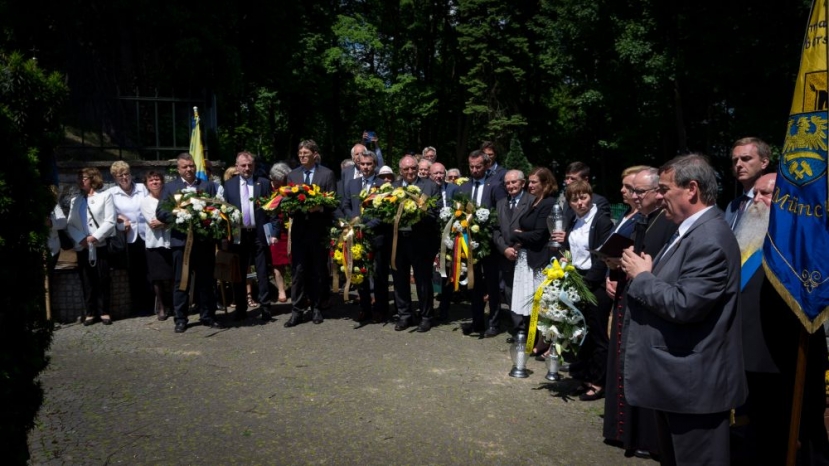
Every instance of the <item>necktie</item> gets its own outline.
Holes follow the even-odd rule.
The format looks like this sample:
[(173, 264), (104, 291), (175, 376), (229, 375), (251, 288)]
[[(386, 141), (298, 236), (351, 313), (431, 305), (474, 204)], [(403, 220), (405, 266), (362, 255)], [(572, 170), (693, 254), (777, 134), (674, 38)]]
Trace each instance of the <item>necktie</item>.
[(244, 197), (242, 201), (243, 205), (243, 223), (245, 227), (249, 227), (251, 224), (251, 215), (250, 196), (249, 185), (243, 178), (242, 181), (244, 188)]
[(442, 196), (443, 206), (445, 207), (447, 206), (446, 197), (446, 186), (445, 183), (442, 187), (441, 192)]
[(671, 247), (674, 242), (676, 241), (679, 236), (678, 229), (669, 239), (668, 241), (652, 264), (652, 269), (656, 267), (657, 263), (661, 260)]
[(310, 185), (311, 183), (311, 171), (309, 170), (305, 170), (305, 172), (304, 183)]
[(472, 199), (476, 206), (477, 206), (481, 205), (478, 199), (478, 189), (480, 185), (480, 181), (475, 181), (474, 184), (472, 194)]
[(517, 202), (517, 199), (515, 198), (511, 198), (509, 206), (510, 210), (513, 210)]
[(743, 194), (737, 212), (736, 212), (732, 226), (732, 230), (735, 230), (742, 216), (745, 211), (749, 198), (747, 195)]
[(367, 189), (369, 182), (368, 184), (368, 179), (363, 178), (362, 183), (362, 192), (365, 192)]

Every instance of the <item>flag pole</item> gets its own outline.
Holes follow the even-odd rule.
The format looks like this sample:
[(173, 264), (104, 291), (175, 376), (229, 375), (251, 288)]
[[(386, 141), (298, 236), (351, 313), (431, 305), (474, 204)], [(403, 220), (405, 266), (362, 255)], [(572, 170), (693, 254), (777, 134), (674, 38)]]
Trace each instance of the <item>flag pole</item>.
[(805, 383), (805, 375), (808, 356), (807, 349), (810, 335), (804, 327), (800, 325), (800, 335), (797, 353), (797, 358), (794, 389), (793, 392), (791, 410), (791, 418), (789, 432), (786, 466), (795, 466), (797, 456), (799, 431), (803, 400), (803, 395)]

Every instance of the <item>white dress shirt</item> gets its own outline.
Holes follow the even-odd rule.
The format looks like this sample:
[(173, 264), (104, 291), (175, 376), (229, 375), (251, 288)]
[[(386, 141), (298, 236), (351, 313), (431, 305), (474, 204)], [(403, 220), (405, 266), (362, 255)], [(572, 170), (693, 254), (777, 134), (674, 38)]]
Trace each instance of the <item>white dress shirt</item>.
[(569, 236), (569, 240), (570, 250), (572, 254), (573, 266), (580, 270), (586, 270), (590, 269), (592, 264), (591, 257), (589, 250), (589, 244), (590, 228), (593, 220), (598, 210), (594, 203), (590, 210), (582, 217), (577, 217), (573, 228)]

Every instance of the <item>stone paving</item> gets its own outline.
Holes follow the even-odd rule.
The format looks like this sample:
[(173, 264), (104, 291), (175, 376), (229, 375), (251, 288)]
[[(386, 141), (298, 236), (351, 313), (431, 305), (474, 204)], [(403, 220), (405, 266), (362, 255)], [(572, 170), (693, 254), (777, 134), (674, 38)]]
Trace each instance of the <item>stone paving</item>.
[(283, 305), (268, 324), (261, 323), (255, 310), (246, 321), (221, 331), (192, 324), (185, 334), (174, 334), (172, 319), (161, 323), (153, 317), (139, 317), (116, 321), (110, 326), (69, 324), (55, 331), (50, 367), (40, 377), (46, 397), (29, 440), (33, 464), (489, 464), (636, 465), (656, 462), (625, 457), (622, 450), (604, 444), (601, 436), (603, 401), (583, 402), (565, 396), (575, 386), (573, 380), (547, 383), (544, 363), (530, 359), (531, 377), (517, 380), (507, 376), (511, 366), (505, 335), (487, 339), (463, 336), (458, 325), (469, 314), (466, 305), (453, 305), (451, 322), (423, 334), (412, 331), (394, 332), (392, 323), (354, 328), (355, 305), (342, 305), (326, 313), (327, 320), (319, 326), (309, 322), (286, 330), (289, 306)]

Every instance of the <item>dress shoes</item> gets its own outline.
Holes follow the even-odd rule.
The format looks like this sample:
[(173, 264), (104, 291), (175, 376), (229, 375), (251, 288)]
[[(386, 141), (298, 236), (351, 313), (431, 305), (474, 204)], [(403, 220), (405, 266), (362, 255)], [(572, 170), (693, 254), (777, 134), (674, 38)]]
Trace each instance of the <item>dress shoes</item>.
[(218, 329), (222, 329), (226, 328), (225, 325), (215, 320), (204, 320), (203, 322), (202, 320), (202, 325), (209, 328)]
[(467, 336), (472, 334), (473, 333), (484, 333), (483, 329), (477, 328), (476, 329), (472, 323), (466, 323), (461, 325), (461, 328), (463, 335)]
[(430, 320), (426, 319), (422, 319), (416, 330), (417, 332), (422, 333), (428, 332), (431, 328), (432, 326)]
[(494, 327), (489, 327), (482, 335), (486, 338), (491, 338), (496, 336), (500, 334), (500, 330), (498, 328)]
[[(578, 396), (581, 401), (593, 401), (598, 400), (604, 398), (604, 388), (595, 389), (591, 387), (588, 391)], [(592, 391), (594, 393), (589, 393)]]
[(650, 459), (651, 457), (651, 453), (645, 450), (638, 449), (633, 452), (633, 456), (639, 458), (646, 459)]
[(183, 333), (185, 332), (187, 328), (187, 324), (184, 322), (179, 322), (175, 324), (175, 327), (174, 332), (177, 333)]
[(516, 342), (516, 338), (513, 336), (508, 336), (505, 341), (509, 344), (512, 344)]
[(300, 324), (302, 321), (302, 315), (299, 313), (294, 312), (288, 320), (284, 323), (284, 327), (288, 328), (293, 327)]
[(378, 312), (376, 311), (372, 313), (372, 321), (377, 324), (383, 323), (386, 322), (387, 318), (386, 314), (382, 312)]
[(324, 320), (322, 313), (319, 309), (315, 309), (313, 312), (312, 322), (315, 324), (321, 324)]
[(271, 319), (271, 314), (269, 310), (263, 307), (260, 314), (260, 319), (264, 322), (269, 322)]
[(403, 331), (409, 328), (411, 325), (410, 321), (406, 320), (399, 320), (395, 326), (394, 329), (396, 331)]

